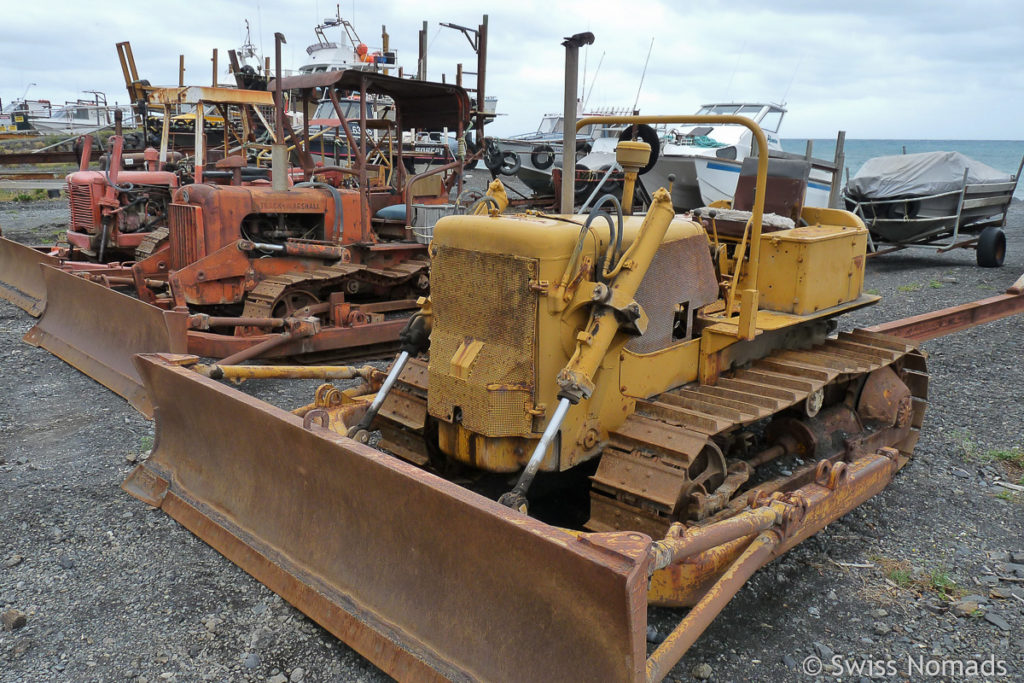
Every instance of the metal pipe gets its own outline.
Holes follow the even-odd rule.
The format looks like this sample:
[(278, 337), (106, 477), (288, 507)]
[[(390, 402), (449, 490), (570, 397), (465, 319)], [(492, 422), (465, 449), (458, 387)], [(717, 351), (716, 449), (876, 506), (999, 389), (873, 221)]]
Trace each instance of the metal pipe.
[(401, 373), (410, 358), (410, 352), (402, 350), (395, 363), (362, 419), (348, 431), (348, 436), (358, 441), (366, 443), (369, 428), (396, 380)]
[(259, 357), (265, 352), (282, 345), (289, 341), (295, 336), (293, 332), (289, 330), (251, 346), (221, 360), (219, 365), (223, 366), (236, 364)]
[(773, 532), (763, 532), (758, 536), (691, 610), (647, 660), (646, 665), (646, 682), (651, 683), (661, 680), (681, 658), (740, 588), (747, 582), (754, 572), (767, 562), (780, 542), (779, 536)]
[[(575, 143), (578, 126), (574, 125), (577, 120), (578, 56), (579, 47), (594, 43), (594, 35), (588, 32), (578, 34), (565, 38), (562, 44), (566, 48), (564, 101), (563, 110), (563, 161), (560, 211), (565, 214), (572, 213), (574, 201), (575, 159)], [(482, 102), (477, 104), (482, 109)]]
[(249, 366), (245, 365), (225, 366), (218, 364), (211, 365), (197, 365), (193, 369), (200, 374), (213, 379), (244, 380), (249, 379), (315, 379), (330, 380), (353, 379), (359, 377), (365, 377), (375, 369), (368, 367), (358, 368), (351, 366), (281, 366), (265, 365)]
[(287, 191), (286, 164), (286, 147), (284, 143), (284, 124), (283, 119), (285, 114), (283, 100), (281, 59), (281, 45), (287, 42), (281, 32), (275, 32), (275, 49), (276, 69), (275, 90), (274, 94), (276, 118), (275, 125), (275, 143), (272, 148), (272, 187), (275, 192), (282, 192)]
[[(649, 570), (649, 575), (682, 559), (718, 546), (762, 531), (766, 531), (779, 522), (779, 514), (770, 505), (743, 512), (735, 516), (706, 526), (684, 529), (674, 536), (672, 528), (666, 538), (652, 544), (651, 549), (652, 562)], [(673, 530), (682, 526), (673, 525)]]
[(512, 490), (502, 495), (498, 502), (511, 508), (520, 510), (525, 513), (527, 502), (525, 496), (540, 466), (555, 435), (559, 430), (570, 406), (570, 400), (566, 398), (561, 398), (553, 416), (544, 431), (518, 481)]

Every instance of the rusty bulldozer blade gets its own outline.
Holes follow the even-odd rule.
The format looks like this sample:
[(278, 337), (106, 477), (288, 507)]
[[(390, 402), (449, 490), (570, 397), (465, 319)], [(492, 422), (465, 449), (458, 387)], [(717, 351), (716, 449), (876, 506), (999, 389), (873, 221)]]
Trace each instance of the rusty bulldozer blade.
[(522, 515), (403, 462), (317, 426), (304, 427), (302, 419), (190, 371), (143, 355), (136, 361), (157, 409), (154, 453), (122, 485), (129, 493), (164, 511), (392, 676), (404, 680), (631, 680), (644, 670), (648, 537), (637, 533), (584, 534), (578, 537)]
[(46, 304), (46, 287), (40, 265), (59, 266), (60, 260), (37, 249), (0, 237), (0, 297), (23, 309), (35, 318), (41, 314)]
[[(152, 456), (129, 475), (122, 488), (169, 515), (398, 680), (583, 680), (651, 682), (662, 679), (756, 570), (885, 488), (900, 466), (899, 452), (887, 447), (849, 463), (822, 461), (802, 475), (802, 485), (788, 494), (761, 495), (731, 517), (672, 532), (659, 542), (640, 532), (584, 533), (551, 526), (325, 428), (327, 411), (312, 411), (301, 418), (180, 366), (178, 357), (149, 354), (135, 357), (155, 407), (156, 437)], [(689, 613), (648, 658), (645, 643), (648, 604), (690, 604)]]
[(187, 314), (165, 311), (103, 286), (51, 267), (41, 266), (48, 302), (41, 318), (24, 338), (27, 343), (44, 348), (123, 397), (140, 412), (152, 418), (152, 406), (132, 361), (135, 353), (152, 352), (184, 353), (186, 349)]

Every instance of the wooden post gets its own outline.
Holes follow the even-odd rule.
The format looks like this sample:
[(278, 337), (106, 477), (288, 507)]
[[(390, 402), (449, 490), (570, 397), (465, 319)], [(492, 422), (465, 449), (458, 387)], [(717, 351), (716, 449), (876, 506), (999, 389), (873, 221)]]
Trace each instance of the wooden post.
[[(486, 74), (488, 30), (488, 15), (484, 14), (481, 22), (478, 28), (477, 63), (477, 85), (476, 89), (477, 109), (481, 113), (485, 110)], [(476, 125), (476, 138), (477, 144), (484, 136), (485, 115), (478, 115)]]
[(417, 80), (426, 80), (427, 76), (427, 38), (428, 22), (424, 20), (423, 26), (419, 33), (419, 52), (417, 70)]
[(184, 54), (179, 55), (179, 76), (178, 83), (179, 87), (184, 87), (185, 61)]
[(842, 179), (842, 175), (845, 164), (845, 131), (839, 131), (837, 137), (835, 154), (834, 159), (834, 170), (832, 176), (832, 185), (829, 200), (829, 208), (842, 208), (840, 197), (841, 197), (840, 186)]
[(216, 88), (218, 84), (218, 49), (214, 48), (212, 52), (212, 76), (211, 85)]

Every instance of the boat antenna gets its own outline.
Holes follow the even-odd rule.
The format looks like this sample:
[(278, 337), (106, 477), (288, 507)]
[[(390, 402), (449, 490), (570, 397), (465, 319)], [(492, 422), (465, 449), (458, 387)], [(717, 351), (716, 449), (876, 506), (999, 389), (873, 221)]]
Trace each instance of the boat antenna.
[[(260, 42), (260, 60), (262, 61), (265, 54), (263, 47), (262, 17), (260, 3), (256, 2), (257, 10), (258, 30)], [(270, 73), (265, 74), (269, 80)], [(260, 68), (264, 65), (260, 64)]]
[(634, 101), (633, 111), (636, 112), (647, 68), (648, 68), (650, 56), (653, 49), (654, 37), (652, 36), (641, 77), (635, 102)]
[(804, 59), (804, 55), (801, 55), (792, 75), (781, 102), (781, 105), (784, 106), (786, 101), (788, 97), (789, 92), (802, 65)]
[(746, 41), (744, 41), (739, 52), (737, 54), (732, 73), (728, 82), (724, 98), (728, 101), (731, 90), (731, 85), (738, 69), (739, 64), (745, 51)]
[(583, 110), (586, 111), (589, 100), (593, 90), (593, 88), (596, 83), (596, 79), (602, 65), (606, 53), (602, 52), (598, 65), (591, 80), (590, 86), (586, 93), (583, 104)]

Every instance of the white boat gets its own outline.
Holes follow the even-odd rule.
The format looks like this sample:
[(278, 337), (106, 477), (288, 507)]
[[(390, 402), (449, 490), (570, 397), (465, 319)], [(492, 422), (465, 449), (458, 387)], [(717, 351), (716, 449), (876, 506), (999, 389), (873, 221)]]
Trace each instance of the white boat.
[[(561, 168), (564, 118), (562, 114), (544, 114), (536, 131), (502, 138), (492, 138), (492, 147), (484, 158), (489, 169), (507, 175), (515, 175), (536, 193), (552, 192), (551, 168)], [(576, 159), (581, 159), (589, 154), (599, 140), (606, 139), (612, 142), (612, 150), (623, 125), (587, 125), (578, 132), (576, 138)], [(583, 113), (580, 117), (625, 115), (633, 112), (627, 108), (601, 108)]]
[(62, 106), (51, 108), (44, 113), (29, 114), (29, 123), (31, 127), (43, 134), (80, 135), (115, 126), (116, 111), (120, 110), (122, 114), (122, 124), (126, 129), (135, 127), (132, 107), (125, 105), (120, 106), (107, 104), (105, 95), (96, 91), (89, 91), (94, 93), (94, 101), (81, 100), (66, 103)]
[[(381, 71), (385, 69), (393, 70), (397, 68), (397, 51), (381, 47), (373, 48), (363, 42), (349, 21), (340, 16), (340, 7), (335, 17), (326, 19), (313, 30), (318, 41), (306, 47), (308, 60), (298, 68), (297, 75), (338, 70), (360, 70)], [(325, 31), (331, 29), (337, 29), (337, 40), (330, 40)]]
[[(644, 186), (650, 188), (669, 187), (669, 175), (675, 176), (672, 182), (672, 200), (677, 211), (684, 211), (733, 198), (744, 158), (756, 154), (753, 135), (747, 127), (736, 124), (701, 124), (656, 131), (659, 139), (658, 159), (653, 168), (643, 176)], [(735, 102), (705, 104), (697, 111), (697, 115), (738, 115), (752, 119), (765, 132), (769, 157), (803, 158), (783, 151), (778, 131), (786, 110), (782, 105), (771, 103)], [(833, 182), (831, 169), (812, 166), (804, 205), (827, 208)], [(614, 164), (614, 140), (596, 143), (591, 155), (581, 160), (582, 166), (598, 174)]]

